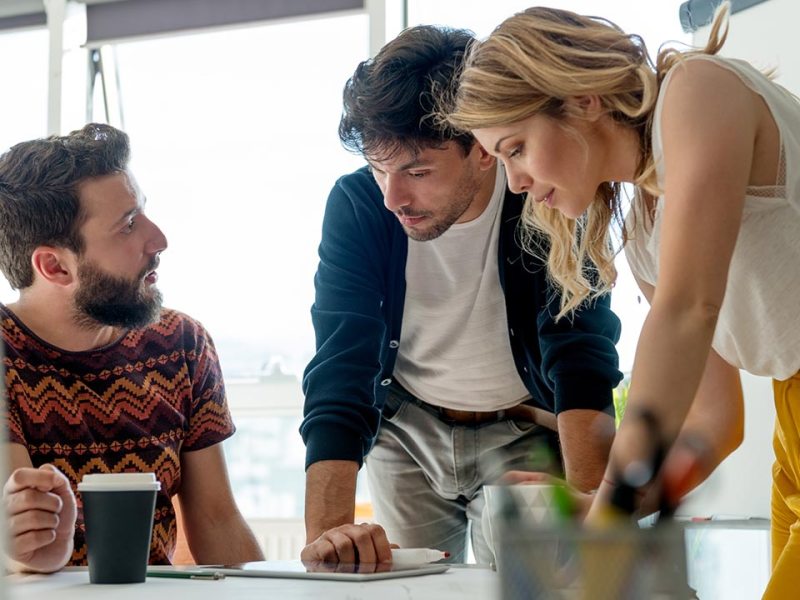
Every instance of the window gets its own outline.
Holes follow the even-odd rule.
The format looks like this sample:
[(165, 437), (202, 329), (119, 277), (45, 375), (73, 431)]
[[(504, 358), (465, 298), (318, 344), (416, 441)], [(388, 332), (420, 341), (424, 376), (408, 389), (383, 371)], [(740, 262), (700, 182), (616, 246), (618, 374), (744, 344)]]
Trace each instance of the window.
[(0, 78), (3, 82), (3, 92), (0, 96), (0, 151), (4, 151), (14, 143), (46, 135), (48, 54), (48, 35), (46, 29), (38, 28), (7, 32), (0, 32), (0, 56), (5, 57), (0, 63)]
[[(46, 134), (48, 53), (48, 38), (47, 29), (37, 28), (8, 32), (0, 32), (0, 57), (5, 57), (0, 63), (0, 79), (3, 83), (3, 91), (0, 95), (0, 153), (19, 141), (40, 137)], [(0, 302), (11, 302), (16, 296), (4, 278), (0, 275)]]

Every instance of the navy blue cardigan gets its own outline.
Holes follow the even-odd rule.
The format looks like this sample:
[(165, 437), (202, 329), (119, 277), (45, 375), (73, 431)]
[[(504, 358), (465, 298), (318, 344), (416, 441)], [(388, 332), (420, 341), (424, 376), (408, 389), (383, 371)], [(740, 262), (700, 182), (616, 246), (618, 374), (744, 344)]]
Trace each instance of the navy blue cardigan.
[[(361, 464), (377, 436), (381, 412), (397, 356), (405, 299), (405, 272), (408, 244), (407, 236), (394, 214), (384, 207), (382, 194), (366, 166), (338, 180), (328, 198), (319, 250), (320, 261), (315, 278), (316, 298), (311, 310), (318, 350), (304, 372), (303, 387), (305, 396), (304, 417), (300, 431), (307, 448), (306, 467), (320, 460), (351, 460)], [(603, 296), (576, 311), (573, 317), (554, 321), (560, 302), (547, 280), (545, 264), (520, 248), (517, 228), (524, 199), (508, 191), (503, 206), (498, 260), (501, 285), (505, 293), (510, 344), (517, 371), (532, 397), (529, 403), (554, 413), (577, 408), (612, 412), (612, 391), (621, 379), (615, 345), (620, 335), (620, 321), (610, 308), (610, 297)]]

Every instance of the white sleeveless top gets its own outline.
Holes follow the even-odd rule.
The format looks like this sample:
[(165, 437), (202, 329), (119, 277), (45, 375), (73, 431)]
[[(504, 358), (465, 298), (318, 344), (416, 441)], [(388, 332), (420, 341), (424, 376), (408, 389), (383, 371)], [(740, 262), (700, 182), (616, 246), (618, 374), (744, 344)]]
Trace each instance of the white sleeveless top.
[[(709, 60), (737, 74), (744, 84), (764, 99), (779, 129), (781, 140), (781, 166), (776, 186), (753, 186), (747, 188), (741, 226), (731, 261), (725, 295), (712, 344), (716, 352), (730, 364), (754, 374), (785, 380), (800, 371), (800, 103), (791, 93), (769, 80), (755, 68), (743, 61), (698, 54), (686, 60)], [(654, 286), (658, 277), (658, 252), (663, 205), (666, 200), (658, 197), (652, 227), (641, 203), (637, 201), (625, 220), (631, 237), (626, 247), (626, 256), (635, 275)], [(659, 186), (664, 190), (664, 178), (661, 115), (663, 100), (673, 69), (663, 82), (655, 110), (652, 141)]]
[(500, 283), (498, 267), (498, 247), (502, 208), (506, 190), (506, 179), (504, 169), (498, 165), (494, 191), (488, 205), (481, 215), (469, 222), (452, 225), (444, 234), (430, 241), (421, 242), (409, 239), (406, 273), (406, 292), (401, 337), (394, 374), (397, 381), (412, 394), (427, 403), (452, 409), (486, 411), (507, 409), (530, 397), (516, 369), (509, 340), (505, 299)]

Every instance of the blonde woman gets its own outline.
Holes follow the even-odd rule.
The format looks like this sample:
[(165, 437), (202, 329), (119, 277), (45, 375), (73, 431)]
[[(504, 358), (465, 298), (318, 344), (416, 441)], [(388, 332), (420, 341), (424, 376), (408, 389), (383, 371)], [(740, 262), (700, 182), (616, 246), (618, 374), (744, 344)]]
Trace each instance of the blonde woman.
[[(626, 253), (651, 308), (643, 328), (634, 363), (628, 406), (631, 415), (651, 415), (653, 419), (625, 418), (614, 444), (606, 476), (588, 516), (596, 519), (625, 468), (652, 453), (653, 433), (669, 447), (677, 439), (703, 440), (707, 448), (705, 465), (687, 480), (677, 482), (694, 452), (674, 445), (662, 472), (668, 491), (684, 491), (706, 475), (742, 438), (742, 402), (738, 368), (773, 378), (777, 413), (772, 516), (774, 573), (765, 598), (784, 598), (800, 585), (800, 347), (800, 105), (792, 95), (745, 62), (715, 56), (725, 40), (728, 5), (723, 5), (715, 18), (708, 44), (701, 52), (661, 51), (654, 67), (639, 36), (628, 35), (609, 22), (550, 8), (531, 8), (508, 19), (470, 53), (447, 112), (451, 125), (472, 132), (481, 144), (504, 163), (512, 191), (527, 192), (527, 225), (550, 239), (546, 251), (550, 276), (563, 291), (562, 316), (567, 319), (576, 306), (613, 286), (616, 277), (609, 226), (620, 210), (619, 183), (632, 182), (637, 193), (625, 225)], [(577, 267), (589, 258), (598, 270), (594, 278)]]

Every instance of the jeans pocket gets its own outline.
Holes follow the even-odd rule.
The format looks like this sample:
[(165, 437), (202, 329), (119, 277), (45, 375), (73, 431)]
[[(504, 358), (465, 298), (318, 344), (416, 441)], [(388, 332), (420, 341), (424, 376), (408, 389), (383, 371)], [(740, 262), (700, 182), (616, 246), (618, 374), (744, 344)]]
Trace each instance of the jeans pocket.
[(528, 421), (514, 420), (508, 420), (506, 422), (509, 428), (514, 434), (519, 435), (523, 435), (529, 432), (538, 427), (538, 424), (533, 422)]
[(408, 403), (393, 393), (389, 392), (386, 397), (382, 411), (382, 419), (391, 422), (395, 422), (402, 413)]

